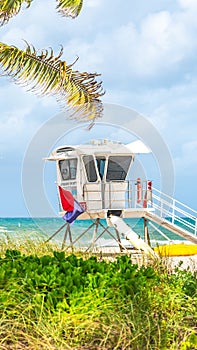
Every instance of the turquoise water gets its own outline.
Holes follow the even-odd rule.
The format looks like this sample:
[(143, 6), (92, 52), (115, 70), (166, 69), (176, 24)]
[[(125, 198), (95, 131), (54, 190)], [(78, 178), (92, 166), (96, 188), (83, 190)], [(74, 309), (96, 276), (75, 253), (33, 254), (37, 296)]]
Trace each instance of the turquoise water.
[[(4, 238), (8, 235), (9, 237), (22, 238), (27, 238), (34, 239), (36, 236), (44, 240), (45, 240), (52, 236), (60, 227), (66, 223), (62, 218), (0, 218), (0, 238)], [(82, 221), (84, 220), (76, 220), (71, 226), (72, 239), (75, 240), (86, 230), (95, 222), (91, 220)], [(116, 241), (112, 238), (109, 232), (102, 233), (104, 229), (103, 227), (99, 226), (97, 233), (97, 237), (101, 234), (103, 235), (98, 239), (97, 244), (105, 246), (112, 246), (117, 245)], [(135, 232), (143, 238), (144, 234), (144, 223), (143, 219), (124, 219), (132, 228)], [(153, 245), (157, 244), (162, 244), (166, 243), (166, 239), (158, 233), (155, 229), (148, 225), (149, 234)], [(84, 246), (91, 242), (95, 226), (94, 224), (76, 243), (76, 246)], [(66, 226), (61, 231), (54, 236), (51, 240), (57, 243), (61, 243), (65, 234)], [(183, 241), (184, 239), (166, 230), (160, 228), (159, 229), (168, 236), (171, 240), (178, 241)], [(109, 228), (109, 230), (115, 237), (116, 235), (114, 228)], [(106, 220), (100, 220), (101, 224), (106, 227)]]

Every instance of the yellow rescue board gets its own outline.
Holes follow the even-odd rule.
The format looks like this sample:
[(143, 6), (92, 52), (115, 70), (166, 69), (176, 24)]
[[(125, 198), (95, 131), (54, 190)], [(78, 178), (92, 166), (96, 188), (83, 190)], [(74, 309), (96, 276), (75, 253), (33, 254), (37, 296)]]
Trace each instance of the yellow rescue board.
[(196, 255), (197, 253), (197, 245), (180, 243), (181, 244), (172, 244), (155, 247), (154, 250), (158, 255), (163, 256), (185, 256)]

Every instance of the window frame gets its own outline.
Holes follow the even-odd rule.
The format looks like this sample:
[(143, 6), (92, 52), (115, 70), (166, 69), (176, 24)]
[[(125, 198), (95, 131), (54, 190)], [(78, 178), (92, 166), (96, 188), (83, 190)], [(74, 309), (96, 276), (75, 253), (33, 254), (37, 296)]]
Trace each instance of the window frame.
[[(123, 155), (117, 154), (118, 155), (113, 154), (115, 155), (110, 155), (108, 156), (107, 165), (106, 174), (105, 179), (106, 177), (106, 182), (115, 181), (126, 181), (127, 176), (128, 176), (129, 170), (133, 160), (133, 156), (131, 155), (125, 155), (127, 154)], [(119, 158), (117, 157), (122, 158), (128, 158), (130, 161), (127, 167), (127, 172), (126, 172), (123, 167), (122, 169), (122, 173), (123, 172), (127, 175), (124, 178), (125, 179), (108, 179), (108, 173), (110, 161), (111, 159), (109, 158)], [(113, 160), (112, 159), (112, 162), (115, 163), (117, 162), (113, 162)], [(119, 172), (121, 171), (120, 169)]]
[[(76, 158), (71, 158), (63, 159), (59, 160), (59, 170), (62, 182), (63, 181), (72, 181), (76, 180), (77, 176), (78, 160), (78, 158), (74, 157)], [(64, 178), (63, 173), (63, 169), (61, 169), (61, 163), (63, 162), (67, 162), (68, 164), (67, 168), (69, 172), (69, 175), (67, 179)], [(75, 165), (77, 166), (75, 167), (71, 166), (71, 161), (76, 161)], [(71, 176), (73, 170), (70, 170), (72, 169), (70, 168), (75, 169), (75, 177)]]
[[(86, 180), (89, 183), (98, 183), (99, 181), (99, 177), (100, 179), (98, 172), (97, 166), (96, 163), (95, 156), (91, 154), (84, 154), (82, 157), (82, 161), (84, 168), (84, 169)], [(85, 163), (84, 158), (87, 157), (92, 157), (92, 162), (93, 160), (94, 167), (96, 178), (96, 180), (94, 181), (90, 181), (88, 174), (87, 168), (86, 167), (87, 163)]]

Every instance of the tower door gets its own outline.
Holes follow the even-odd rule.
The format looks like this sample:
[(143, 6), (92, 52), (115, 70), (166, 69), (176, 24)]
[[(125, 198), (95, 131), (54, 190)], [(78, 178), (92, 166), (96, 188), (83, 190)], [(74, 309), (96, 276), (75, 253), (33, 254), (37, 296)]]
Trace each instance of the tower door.
[(86, 155), (84, 156), (83, 157), (83, 162), (85, 169), (85, 173), (86, 181), (83, 186), (83, 196), (84, 200), (86, 203), (87, 209), (90, 211), (97, 211), (102, 209), (102, 196), (101, 183), (98, 172), (98, 169), (96, 165), (95, 158), (91, 155)]
[(126, 202), (128, 195), (128, 184), (126, 180), (128, 173), (132, 160), (132, 155), (115, 155), (113, 156), (109, 156), (108, 159), (106, 175), (106, 181), (105, 185), (104, 194), (105, 207), (111, 209), (126, 209)]

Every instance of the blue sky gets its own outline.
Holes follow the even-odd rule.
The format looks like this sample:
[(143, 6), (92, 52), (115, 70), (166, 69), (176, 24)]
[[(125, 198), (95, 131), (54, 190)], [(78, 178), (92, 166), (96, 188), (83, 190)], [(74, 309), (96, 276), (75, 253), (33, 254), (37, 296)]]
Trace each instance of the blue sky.
[[(18, 16), (14, 18), (0, 30), (0, 40), (5, 43), (25, 48), (24, 39), (39, 49), (52, 47), (55, 53), (59, 52), (61, 44), (64, 48), (63, 59), (72, 64), (78, 55), (80, 57), (75, 66), (76, 70), (101, 73), (101, 77), (106, 93), (102, 101), (107, 104), (114, 104), (126, 107), (136, 111), (145, 117), (159, 133), (170, 152), (174, 168), (175, 180), (175, 197), (197, 210), (196, 200), (197, 156), (197, 120), (196, 116), (197, 106), (197, 43), (196, 39), (197, 27), (197, 0), (140, 0), (136, 1), (104, 0), (84, 0), (84, 5), (80, 15), (74, 20), (62, 17), (55, 11), (55, 1), (46, 0), (34, 0), (29, 10), (24, 8)], [(23, 196), (23, 185), (21, 179), (24, 158), (31, 142), (35, 137), (44, 123), (60, 113), (60, 109), (54, 98), (50, 97), (43, 98), (36, 96), (10, 81), (7, 77), (0, 77), (0, 86), (1, 116), (0, 121), (0, 189), (1, 197), (0, 216), (25, 216), (29, 215)], [(45, 187), (49, 201), (54, 202), (56, 197), (54, 182), (55, 170), (47, 165), (45, 170), (49, 175), (44, 174)], [(105, 136), (117, 138), (121, 141), (125, 141), (125, 134), (121, 134), (117, 127), (117, 132), (112, 128), (102, 133), (98, 131), (98, 138)], [(71, 140), (81, 143), (81, 138), (86, 139), (96, 135), (96, 130), (92, 134), (82, 133), (83, 125)], [(65, 125), (63, 129), (59, 142), (67, 142), (63, 135), (69, 127), (77, 126), (65, 120)], [(56, 202), (51, 204), (57, 212)], [(110, 123), (115, 123), (112, 115)], [(101, 121), (105, 123), (105, 115)], [(48, 152), (54, 146), (50, 145)]]

